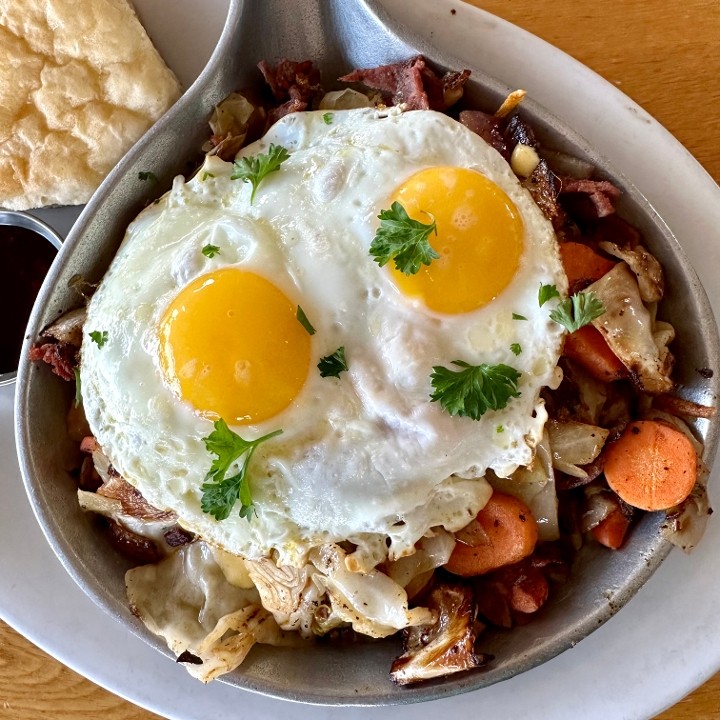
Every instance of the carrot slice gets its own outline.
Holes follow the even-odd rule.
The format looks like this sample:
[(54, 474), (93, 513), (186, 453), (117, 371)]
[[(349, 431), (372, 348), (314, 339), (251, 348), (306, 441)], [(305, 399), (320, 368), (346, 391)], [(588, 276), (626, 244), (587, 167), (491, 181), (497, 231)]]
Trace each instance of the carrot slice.
[(603, 256), (598, 253), (586, 243), (570, 241), (559, 244), (561, 260), (567, 276), (569, 286), (580, 285), (586, 286), (599, 279), (615, 266), (617, 261)]
[(568, 283), (571, 293), (583, 289), (600, 278), (613, 268), (616, 262), (600, 255), (589, 246), (583, 243), (570, 241), (559, 245), (562, 263), (568, 278)]
[(628, 377), (628, 370), (611, 349), (602, 334), (593, 325), (586, 325), (566, 336), (563, 353), (567, 357), (579, 363), (595, 378), (604, 382), (609, 382)]
[(537, 524), (529, 508), (521, 501), (511, 495), (495, 492), (482, 510), (478, 513), (476, 520), (484, 530), (486, 536), (481, 544), (473, 546), (457, 542), (445, 569), (452, 573), (468, 577), (483, 574), (501, 567), (515, 563), (530, 555), (534, 550), (538, 537)]
[(659, 421), (635, 421), (629, 425), (617, 441), (608, 445), (605, 451), (604, 473), (609, 486), (629, 505), (645, 510), (652, 511), (671, 508), (686, 499), (696, 483), (698, 459), (690, 440), (680, 431)]
[(591, 533), (595, 540), (601, 544), (611, 549), (619, 549), (623, 543), (628, 529), (630, 525), (630, 520), (622, 511), (619, 507), (612, 511), (608, 516), (597, 525), (591, 529)]

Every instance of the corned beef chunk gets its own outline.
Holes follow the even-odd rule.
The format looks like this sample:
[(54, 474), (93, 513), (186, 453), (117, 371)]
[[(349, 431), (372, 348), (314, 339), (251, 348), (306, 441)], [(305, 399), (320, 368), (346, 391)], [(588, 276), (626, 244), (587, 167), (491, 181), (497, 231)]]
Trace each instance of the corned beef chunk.
[(506, 120), (497, 116), (480, 111), (474, 110), (464, 110), (459, 113), (459, 122), (478, 135), (506, 158), (508, 157), (508, 152), (503, 131)]
[(592, 238), (595, 243), (606, 241), (614, 243), (620, 247), (625, 248), (633, 248), (641, 243), (641, 236), (640, 231), (628, 222), (616, 214), (611, 214), (598, 219), (598, 221), (594, 224)]
[(428, 98), (430, 109), (440, 111), (444, 111), (456, 103), (462, 96), (464, 92), (464, 86), (470, 75), (470, 71), (466, 69), (460, 72), (448, 72), (440, 78), (429, 68), (425, 67), (423, 74), (423, 82)]
[(306, 104), (301, 108), (288, 109), (284, 114), (305, 108), (314, 98), (322, 92), (320, 74), (310, 60), (298, 62), (282, 58), (274, 66), (264, 60), (257, 64), (276, 100), (281, 102), (292, 101), (298, 101)]
[(615, 213), (615, 205), (622, 192), (611, 182), (606, 180), (599, 180), (563, 178), (560, 194), (563, 199), (563, 203), (573, 215), (581, 220), (592, 220), (605, 217)]
[(64, 380), (69, 381), (74, 379), (74, 368), (76, 365), (76, 356), (77, 348), (67, 343), (61, 342), (47, 342), (36, 345), (30, 349), (29, 357), (31, 361), (35, 362), (42, 361), (50, 365), (53, 372)]
[(522, 119), (519, 114), (513, 114), (508, 116), (504, 132), (504, 136), (508, 151), (508, 155), (511, 155), (517, 144), (521, 143), (531, 147), (537, 148), (538, 144), (533, 131), (529, 124)]
[(298, 99), (291, 99), (279, 106), (268, 111), (267, 117), (268, 119), (268, 126), (272, 125), (281, 118), (292, 113), (307, 110), (308, 104)]
[[(551, 169), (545, 159), (541, 159), (531, 176), (523, 181), (523, 185), (528, 189), (536, 203), (558, 232), (566, 225), (569, 213), (576, 222), (593, 221), (613, 215), (620, 191), (611, 181), (603, 180), (579, 179), (567, 177), (559, 178)], [(509, 161), (518, 143), (539, 149), (539, 145), (529, 124), (517, 114), (501, 117), (478, 111), (461, 111), (459, 118), (460, 122), (488, 142)]]
[(441, 78), (429, 67), (422, 56), (417, 56), (406, 61), (374, 68), (356, 70), (340, 78), (341, 82), (359, 82), (382, 93), (389, 104), (405, 104), (409, 110), (431, 109), (436, 110), (445, 110), (462, 96), (463, 88), (470, 74), (470, 70), (448, 73)]

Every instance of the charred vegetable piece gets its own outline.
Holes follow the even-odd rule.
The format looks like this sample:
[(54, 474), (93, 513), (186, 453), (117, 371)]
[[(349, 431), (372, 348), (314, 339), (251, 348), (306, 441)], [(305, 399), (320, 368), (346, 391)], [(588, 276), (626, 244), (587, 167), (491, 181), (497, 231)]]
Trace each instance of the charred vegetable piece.
[(490, 660), (490, 656), (476, 654), (474, 648), (476, 637), (474, 626), (476, 611), (471, 588), (458, 584), (438, 586), (431, 592), (427, 602), (428, 607), (437, 612), (438, 620), (433, 624), (408, 628), (404, 634), (404, 653), (394, 661), (391, 670), (391, 679), (397, 684), (403, 685), (426, 680), (480, 667)]

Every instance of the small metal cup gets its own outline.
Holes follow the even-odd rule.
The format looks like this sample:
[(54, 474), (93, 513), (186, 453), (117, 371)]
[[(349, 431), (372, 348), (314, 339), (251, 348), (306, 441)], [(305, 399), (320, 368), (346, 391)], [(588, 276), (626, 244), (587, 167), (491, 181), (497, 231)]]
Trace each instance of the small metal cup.
[[(62, 247), (62, 239), (50, 226), (33, 216), (23, 212), (3, 210), (0, 210), (0, 226), (11, 226), (18, 227), (30, 230), (44, 238), (58, 250)], [(17, 372), (14, 370), (9, 372), (0, 373), (0, 386), (8, 385), (14, 383), (16, 379)]]

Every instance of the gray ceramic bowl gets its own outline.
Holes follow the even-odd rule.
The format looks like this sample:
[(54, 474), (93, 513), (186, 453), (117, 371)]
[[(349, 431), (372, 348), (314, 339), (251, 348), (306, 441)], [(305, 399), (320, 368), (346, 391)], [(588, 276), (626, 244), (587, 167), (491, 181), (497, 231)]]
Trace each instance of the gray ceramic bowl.
[[(46, 240), (55, 248), (59, 250), (62, 244), (62, 239), (51, 227), (42, 221), (26, 213), (16, 211), (0, 210), (0, 226), (9, 226), (21, 228), (32, 231)], [(13, 384), (16, 379), (17, 372), (13, 370), (0, 373), (0, 386)]]
[[(282, 56), (315, 59), (327, 82), (355, 67), (369, 67), (403, 59), (420, 52), (441, 68), (459, 68), (463, 65), (395, 26), (372, 1), (350, 0), (232, 0), (225, 29), (209, 65), (192, 88), (115, 169), (86, 208), (66, 242), (40, 296), (29, 325), (28, 336), (34, 339), (48, 322), (78, 303), (68, 283), (76, 273), (91, 281), (99, 280), (113, 257), (128, 222), (159, 189), (169, 187), (172, 177), (198, 158), (198, 150), (206, 136), (206, 119), (210, 108), (231, 91), (259, 83), (255, 62)], [(394, 687), (388, 679), (389, 666), (401, 647), (398, 640), (358, 643), (347, 649), (325, 644), (303, 650), (256, 647), (240, 668), (224, 680), (240, 688), (302, 702), (344, 705), (377, 705), (424, 701), (484, 687), (538, 665), (580, 641), (626, 603), (663, 560), (670, 548), (659, 536), (659, 516), (645, 515), (621, 553), (588, 546), (580, 552), (570, 580), (531, 624), (511, 631), (484, 634), (481, 648), (497, 658), (488, 668), (408, 688)], [(78, 452), (65, 436), (65, 413), (70, 401), (70, 388), (43, 369), (24, 362), (20, 368), (17, 398), (17, 435), (21, 467), (31, 502), (47, 537), (65, 567), (87, 593), (111, 615), (167, 656), (171, 653), (128, 611), (123, 579), (127, 563), (106, 547), (92, 518), (79, 510), (74, 481), (67, 472)], [(562, 121), (530, 100), (523, 109), (547, 146), (569, 151), (598, 165), (605, 175), (625, 190), (619, 211), (642, 229), (648, 244), (666, 268), (669, 283), (662, 313), (678, 330), (679, 379), (685, 397), (699, 402), (720, 392), (720, 374), (704, 380), (695, 368), (711, 367), (720, 355), (717, 331), (705, 294), (675, 239), (638, 190), (617, 173)], [(474, 67), (469, 97), (480, 108), (495, 108), (509, 90)], [(695, 428), (706, 444), (706, 462), (711, 463), (718, 440), (718, 425), (699, 420)], [(160, 182), (154, 188), (138, 181), (138, 172), (152, 170)]]

